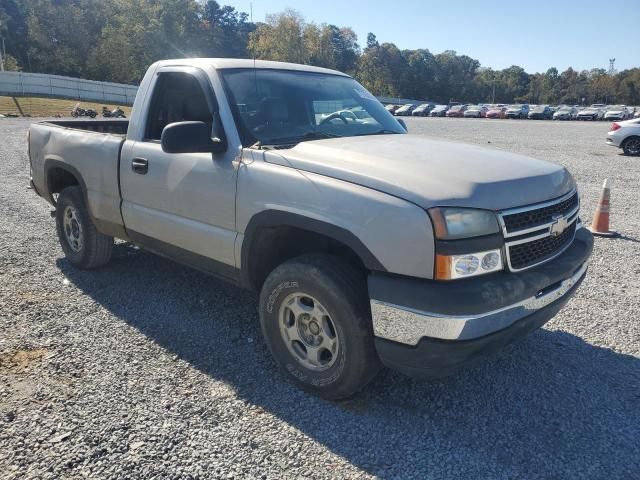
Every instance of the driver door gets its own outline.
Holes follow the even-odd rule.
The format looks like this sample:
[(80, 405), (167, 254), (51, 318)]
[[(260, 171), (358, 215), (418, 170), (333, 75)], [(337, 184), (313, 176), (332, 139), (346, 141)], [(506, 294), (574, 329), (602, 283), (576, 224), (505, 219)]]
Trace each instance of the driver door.
[(206, 74), (201, 70), (191, 67), (159, 68), (150, 90), (151, 100), (146, 114), (143, 139), (134, 141), (128, 140), (122, 148), (120, 167), (122, 214), (130, 238), (146, 248), (226, 277), (235, 276), (234, 244), (236, 236), (235, 225), (235, 201), (237, 169), (231, 144), (225, 153), (191, 153), (171, 154), (163, 152), (160, 141), (163, 128), (170, 123), (185, 121), (201, 121), (212, 125), (214, 112), (218, 105)]

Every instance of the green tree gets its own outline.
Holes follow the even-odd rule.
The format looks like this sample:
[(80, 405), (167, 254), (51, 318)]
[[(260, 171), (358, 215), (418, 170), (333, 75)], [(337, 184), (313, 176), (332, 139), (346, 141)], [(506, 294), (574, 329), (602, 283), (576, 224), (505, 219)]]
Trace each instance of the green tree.
[(294, 10), (289, 9), (281, 13), (268, 15), (265, 23), (258, 24), (256, 30), (249, 35), (249, 50), (256, 58), (297, 63), (308, 63), (311, 54), (305, 46), (304, 31), (307, 26), (302, 16)]

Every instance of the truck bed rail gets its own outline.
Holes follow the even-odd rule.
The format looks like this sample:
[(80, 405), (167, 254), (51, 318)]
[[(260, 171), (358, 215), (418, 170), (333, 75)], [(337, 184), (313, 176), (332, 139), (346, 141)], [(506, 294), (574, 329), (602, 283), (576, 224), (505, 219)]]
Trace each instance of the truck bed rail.
[(107, 133), (119, 135), (126, 135), (128, 128), (129, 121), (125, 119), (123, 120), (118, 120), (113, 119), (109, 120), (55, 120), (40, 122), (40, 123), (53, 125), (65, 128), (75, 129), (103, 133)]

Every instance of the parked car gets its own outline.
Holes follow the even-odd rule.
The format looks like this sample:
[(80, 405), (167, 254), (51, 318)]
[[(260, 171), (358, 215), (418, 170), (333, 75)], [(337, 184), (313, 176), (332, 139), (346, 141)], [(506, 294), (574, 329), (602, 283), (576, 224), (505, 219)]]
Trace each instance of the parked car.
[(640, 118), (634, 118), (634, 119), (613, 123), (609, 132), (608, 132), (606, 141), (608, 145), (618, 147), (622, 149), (625, 155), (637, 156), (640, 155)]
[(547, 120), (553, 118), (553, 112), (549, 105), (538, 105), (534, 108), (529, 110), (528, 117), (530, 119), (538, 119)]
[(385, 107), (385, 108), (388, 112), (393, 114), (399, 107), (400, 109), (400, 105), (388, 104)]
[(553, 120), (573, 120), (576, 118), (578, 111), (576, 107), (570, 106), (565, 106), (558, 107), (558, 109), (553, 115)]
[[(522, 338), (551, 319), (568, 301), (585, 277), (594, 237), (579, 221), (579, 195), (573, 176), (561, 165), (473, 145), (406, 135), (406, 131), (365, 88), (344, 73), (316, 67), (243, 59), (180, 59), (153, 63), (141, 81), (129, 120), (47, 121), (30, 125), (27, 141), (31, 187), (54, 207), (57, 236), (69, 265), (88, 270), (109, 263), (116, 236), (259, 293), (258, 311), (264, 341), (285, 376), (294, 384), (331, 400), (351, 396), (374, 378), (381, 365), (429, 378), (440, 377)], [(342, 122), (339, 112), (356, 107), (369, 113), (369, 122)], [(118, 268), (121, 275), (135, 275), (136, 264), (121, 256)], [(100, 270), (82, 275), (99, 285)], [(143, 311), (150, 298), (132, 298)], [(337, 115), (323, 116), (333, 104)]]
[(446, 114), (447, 117), (463, 117), (467, 107), (466, 105), (455, 105), (451, 107), (450, 107)]
[(632, 115), (625, 105), (617, 105), (616, 106), (612, 106), (608, 108), (604, 115), (604, 120), (619, 121), (623, 121), (633, 117)]
[(525, 104), (513, 104), (515, 105), (510, 105), (507, 109), (505, 113), (505, 118), (516, 118), (520, 119), (527, 118), (528, 113), (529, 109), (529, 106)]
[(412, 104), (407, 104), (403, 105), (394, 112), (394, 115), (399, 116), (411, 116), (412, 111), (416, 108), (416, 106)]
[(425, 103), (418, 106), (412, 111), (411, 115), (414, 116), (429, 116), (429, 115), (431, 111), (435, 106), (435, 104), (431, 103)]
[(482, 118), (486, 117), (487, 110), (489, 109), (485, 106), (478, 105), (469, 106), (464, 112), (463, 115), (466, 118)]
[(592, 120), (590, 121), (602, 120), (604, 116), (604, 112), (601, 108), (595, 107), (588, 107), (580, 111), (579, 111), (576, 118), (579, 120)]
[(495, 105), (495, 106), (490, 107), (486, 113), (486, 118), (501, 118), (501, 119), (505, 118), (505, 113), (507, 108), (508, 107), (504, 106)]
[(445, 117), (449, 109), (449, 105), (437, 105), (430, 111), (430, 116), (435, 117)]

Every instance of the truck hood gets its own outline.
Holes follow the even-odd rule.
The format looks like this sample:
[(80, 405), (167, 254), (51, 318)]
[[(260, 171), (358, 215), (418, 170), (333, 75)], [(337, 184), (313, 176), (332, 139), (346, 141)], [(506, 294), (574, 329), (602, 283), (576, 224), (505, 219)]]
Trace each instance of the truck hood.
[(350, 137), (302, 142), (290, 149), (265, 151), (266, 160), (303, 171), (319, 174), (381, 191), (409, 201), (426, 209), (435, 206), (460, 206), (498, 210), (540, 202), (559, 197), (572, 189), (574, 182), (568, 171), (559, 165), (519, 155), (469, 144), (457, 143), (408, 134)]

